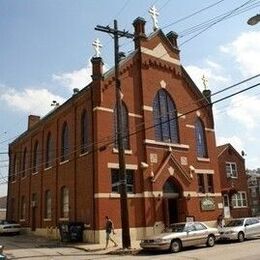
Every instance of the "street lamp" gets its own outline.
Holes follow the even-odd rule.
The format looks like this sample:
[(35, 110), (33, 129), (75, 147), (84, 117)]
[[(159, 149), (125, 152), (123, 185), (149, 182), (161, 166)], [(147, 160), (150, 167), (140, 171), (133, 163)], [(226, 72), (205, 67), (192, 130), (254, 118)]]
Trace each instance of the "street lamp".
[(247, 23), (250, 25), (256, 25), (259, 21), (260, 23), (260, 14), (258, 14), (248, 19)]

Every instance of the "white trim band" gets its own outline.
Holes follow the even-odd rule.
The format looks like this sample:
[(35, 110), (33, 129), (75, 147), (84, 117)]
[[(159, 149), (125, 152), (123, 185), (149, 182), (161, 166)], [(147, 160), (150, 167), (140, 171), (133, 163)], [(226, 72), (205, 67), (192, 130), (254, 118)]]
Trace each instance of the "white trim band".
[(185, 149), (189, 149), (190, 147), (189, 145), (183, 144), (178, 144), (163, 142), (153, 140), (147, 139), (145, 139), (144, 142), (146, 144), (151, 144), (163, 146), (168, 147), (178, 148)]
[(149, 106), (143, 105), (143, 110), (151, 112), (153, 112), (153, 107)]
[(214, 170), (210, 169), (195, 169), (194, 172), (198, 174), (214, 174), (215, 173)]
[(93, 108), (93, 111), (97, 111), (95, 110), (102, 111), (109, 112), (113, 113), (113, 109), (109, 108), (103, 107), (96, 106), (98, 107)]
[[(132, 170), (136, 170), (138, 169), (138, 165), (134, 164), (127, 164), (125, 165), (126, 169)], [(119, 163), (107, 163), (107, 167), (113, 169), (119, 169)]]

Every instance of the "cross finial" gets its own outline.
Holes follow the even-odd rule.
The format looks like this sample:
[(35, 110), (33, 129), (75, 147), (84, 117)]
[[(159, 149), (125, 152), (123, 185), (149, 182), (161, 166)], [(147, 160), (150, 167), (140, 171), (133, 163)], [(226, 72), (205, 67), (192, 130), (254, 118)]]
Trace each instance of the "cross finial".
[(201, 78), (205, 89), (206, 91), (207, 87), (208, 80), (205, 76), (204, 74), (202, 78)]
[(159, 12), (157, 10), (154, 5), (149, 9), (149, 15), (150, 13), (153, 21), (153, 28), (155, 32), (159, 27), (158, 25), (158, 21), (157, 17), (159, 16)]
[(93, 45), (95, 50), (96, 54), (95, 52), (95, 57), (100, 57), (101, 51), (102, 46), (100, 40), (98, 38), (92, 43), (92, 47)]

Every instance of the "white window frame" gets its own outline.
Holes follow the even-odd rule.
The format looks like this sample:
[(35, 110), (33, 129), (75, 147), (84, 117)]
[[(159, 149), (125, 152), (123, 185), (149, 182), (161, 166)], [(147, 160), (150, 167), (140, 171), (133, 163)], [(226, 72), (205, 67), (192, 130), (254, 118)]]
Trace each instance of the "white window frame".
[[(225, 165), (226, 166), (226, 170), (227, 178), (238, 178), (238, 175), (237, 166), (235, 162), (226, 162)], [(231, 167), (234, 166), (235, 166), (235, 170)]]
[[(232, 204), (233, 208), (246, 208), (248, 205), (247, 199), (247, 195), (246, 192), (242, 191), (240, 191), (238, 192), (232, 196)], [(244, 199), (243, 197), (244, 194)]]

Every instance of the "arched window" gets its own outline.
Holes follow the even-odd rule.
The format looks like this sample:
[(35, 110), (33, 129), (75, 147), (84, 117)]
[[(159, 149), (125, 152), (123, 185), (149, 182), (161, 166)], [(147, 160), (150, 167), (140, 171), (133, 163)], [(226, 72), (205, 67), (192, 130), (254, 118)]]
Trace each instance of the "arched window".
[(61, 212), (61, 218), (69, 218), (69, 192), (68, 188), (64, 186), (64, 187), (61, 188), (61, 210), (60, 208)]
[(61, 142), (61, 161), (64, 161), (69, 159), (69, 131), (67, 123), (65, 122), (63, 125), (62, 131)]
[(21, 209), (20, 213), (21, 211), (20, 217), (21, 219), (25, 219), (26, 215), (26, 205), (25, 196), (22, 196), (21, 199)]
[(203, 158), (207, 157), (207, 147), (206, 143), (205, 134), (204, 125), (201, 119), (199, 118), (198, 117), (195, 123), (195, 127), (196, 143), (197, 157), (201, 157)]
[(48, 133), (46, 144), (46, 155), (45, 168), (51, 167), (52, 166), (53, 154), (53, 145), (51, 133)]
[[(125, 103), (123, 101), (122, 103), (122, 107), (121, 111), (122, 119), (122, 129), (123, 147), (124, 149), (129, 150), (130, 148), (129, 139), (129, 135), (128, 118), (128, 111)], [(115, 142), (115, 148), (119, 147), (118, 146), (117, 137), (117, 105), (114, 110), (114, 124)]]
[(50, 190), (46, 190), (45, 195), (45, 218), (47, 219), (51, 219), (51, 194)]
[(82, 154), (86, 152), (87, 152), (88, 148), (88, 129), (87, 118), (87, 114), (85, 110), (84, 110), (81, 115), (81, 152)]
[(38, 172), (40, 164), (40, 160), (39, 147), (38, 141), (36, 141), (34, 145), (33, 154), (33, 173), (34, 173)]
[(153, 116), (155, 128), (155, 139), (158, 141), (166, 142), (177, 143), (179, 142), (179, 138), (178, 123), (176, 107), (172, 99), (166, 90), (162, 89), (160, 89), (157, 93), (153, 101)]
[(17, 169), (17, 155), (15, 154), (13, 158), (13, 169), (11, 173), (10, 179), (13, 181), (15, 180)]
[(27, 149), (25, 146), (23, 153), (22, 169), (22, 177), (24, 177), (27, 169), (26, 170), (27, 166)]

